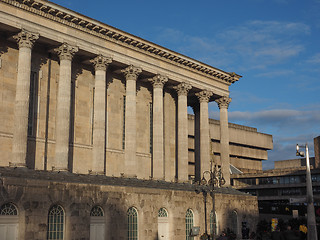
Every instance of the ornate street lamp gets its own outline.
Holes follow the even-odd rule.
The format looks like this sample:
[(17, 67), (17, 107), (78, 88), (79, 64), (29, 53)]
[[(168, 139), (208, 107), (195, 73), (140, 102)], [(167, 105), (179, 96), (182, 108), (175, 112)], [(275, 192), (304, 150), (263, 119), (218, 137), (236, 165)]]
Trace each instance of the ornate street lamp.
[[(220, 188), (226, 182), (223, 176), (221, 169), (216, 165), (215, 164), (213, 169), (213, 154), (212, 152), (211, 161), (211, 166), (209, 172), (208, 170), (203, 172), (202, 177), (200, 182), (198, 182), (201, 187), (195, 191), (198, 193), (202, 192), (204, 199), (205, 222), (205, 233), (201, 236), (201, 240), (211, 239), (215, 239), (215, 228), (216, 224), (215, 219), (215, 196), (214, 192), (216, 187)], [(212, 198), (213, 207), (212, 212), (213, 210), (213, 231), (211, 237), (208, 235), (207, 228), (207, 209), (206, 205), (207, 201), (207, 194), (209, 191)]]
[(308, 146), (306, 142), (305, 146), (299, 146), (297, 143), (296, 148), (296, 156), (299, 156), (304, 157), (305, 153), (302, 151), (300, 151), (300, 148), (305, 148), (306, 152), (306, 177), (307, 197), (307, 222), (308, 226), (307, 237), (308, 240), (318, 240), (317, 235), (316, 222), (314, 204), (311, 175), (310, 168), (310, 164)]

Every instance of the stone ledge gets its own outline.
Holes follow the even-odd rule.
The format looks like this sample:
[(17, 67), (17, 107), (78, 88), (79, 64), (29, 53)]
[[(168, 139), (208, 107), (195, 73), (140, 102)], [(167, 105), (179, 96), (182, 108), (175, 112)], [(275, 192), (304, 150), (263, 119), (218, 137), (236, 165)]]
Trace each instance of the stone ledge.
[[(199, 186), (194, 184), (186, 183), (167, 182), (160, 180), (145, 180), (134, 178), (117, 177), (113, 177), (101, 175), (94, 175), (78, 174), (67, 172), (59, 172), (45, 171), (35, 170), (24, 168), (20, 168), (0, 167), (0, 180), (4, 178), (17, 178), (27, 180), (39, 180), (53, 182), (70, 183), (93, 184), (99, 185), (120, 186), (126, 187), (145, 188), (150, 188), (167, 190), (190, 191), (194, 192)], [(219, 194), (242, 195), (251, 196), (247, 194), (239, 191), (230, 187), (223, 187), (221, 188), (215, 188), (215, 193)], [(20, 180), (21, 184), (26, 181), (21, 181)]]

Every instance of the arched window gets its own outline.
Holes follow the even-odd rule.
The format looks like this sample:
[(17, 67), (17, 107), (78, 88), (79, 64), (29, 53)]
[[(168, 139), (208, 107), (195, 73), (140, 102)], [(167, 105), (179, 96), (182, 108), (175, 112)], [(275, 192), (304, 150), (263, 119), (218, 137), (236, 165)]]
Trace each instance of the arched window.
[(213, 233), (213, 229), (215, 232), (216, 237), (218, 234), (218, 228), (217, 217), (216, 212), (214, 215), (212, 210), (210, 213), (210, 232), (211, 236)]
[(237, 236), (238, 234), (238, 216), (236, 211), (235, 210), (231, 212), (230, 221), (231, 225), (231, 229)]
[(130, 240), (137, 240), (138, 238), (138, 214), (136, 209), (132, 207), (128, 209), (127, 214), (127, 228), (128, 226), (127, 233), (127, 239)]
[(90, 214), (90, 240), (101, 240), (105, 239), (105, 220), (104, 213), (103, 209), (99, 206), (96, 206), (92, 208)]
[(161, 208), (158, 212), (158, 216), (159, 218), (164, 217), (168, 217), (168, 213), (166, 209), (165, 208)]
[(104, 214), (103, 210), (100, 206), (96, 206), (94, 207), (93, 207), (90, 213), (90, 216), (99, 217), (104, 216)]
[(11, 203), (4, 203), (0, 208), (0, 233), (1, 239), (18, 239), (18, 232), (19, 222), (18, 211), (15, 205)]
[(162, 240), (169, 239), (169, 222), (168, 213), (166, 209), (164, 208), (160, 208), (158, 212), (158, 240)]
[(0, 209), (0, 215), (7, 215), (14, 216), (18, 215), (18, 212), (16, 206), (11, 203), (5, 203), (7, 204), (3, 204)]
[(192, 240), (195, 239), (191, 236), (190, 235), (191, 230), (193, 226), (193, 213), (191, 209), (188, 209), (186, 213), (185, 219), (186, 221), (186, 240)]
[(59, 205), (53, 205), (49, 211), (48, 218), (48, 224), (47, 239), (50, 240), (59, 240), (64, 238), (64, 226), (65, 220), (64, 218), (65, 216), (63, 208)]

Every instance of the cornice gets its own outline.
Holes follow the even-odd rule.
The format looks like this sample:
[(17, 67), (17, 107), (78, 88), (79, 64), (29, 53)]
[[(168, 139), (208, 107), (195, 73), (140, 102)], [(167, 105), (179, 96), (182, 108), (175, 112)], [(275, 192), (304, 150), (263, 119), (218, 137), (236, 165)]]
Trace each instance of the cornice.
[(218, 69), (182, 55), (145, 40), (95, 20), (45, 0), (0, 0), (2, 2), (51, 20), (85, 32), (92, 35), (114, 42), (123, 46), (131, 48), (149, 55), (171, 63), (202, 75), (210, 77), (230, 85), (238, 80), (243, 76), (233, 73), (229, 73)]

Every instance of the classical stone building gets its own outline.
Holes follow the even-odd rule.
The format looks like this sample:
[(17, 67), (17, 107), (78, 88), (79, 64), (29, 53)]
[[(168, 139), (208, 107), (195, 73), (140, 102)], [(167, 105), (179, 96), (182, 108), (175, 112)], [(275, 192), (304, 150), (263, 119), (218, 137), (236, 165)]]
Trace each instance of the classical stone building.
[[(203, 172), (210, 169), (211, 159), (221, 168), (226, 182), (224, 187), (214, 189), (215, 208), (212, 213), (212, 198), (207, 199), (208, 230), (214, 229), (219, 232), (230, 226), (240, 237), (242, 222), (253, 231), (258, 212), (256, 197), (236, 191), (230, 187), (230, 163), (237, 169), (249, 171), (261, 168), (261, 160), (267, 159), (267, 150), (272, 148), (272, 137), (251, 128), (228, 123), (229, 86), (242, 76), (220, 70), (157, 45), (47, 1), (41, 0), (0, 0), (0, 205), (0, 235), (11, 239), (194, 239), (188, 235), (193, 226), (200, 226), (200, 233), (204, 232), (205, 226), (203, 196), (195, 191), (198, 187), (194, 182), (199, 181)], [(208, 102), (216, 101), (220, 111), (220, 121), (209, 120)], [(194, 115), (188, 117), (188, 106), (193, 107)]]

